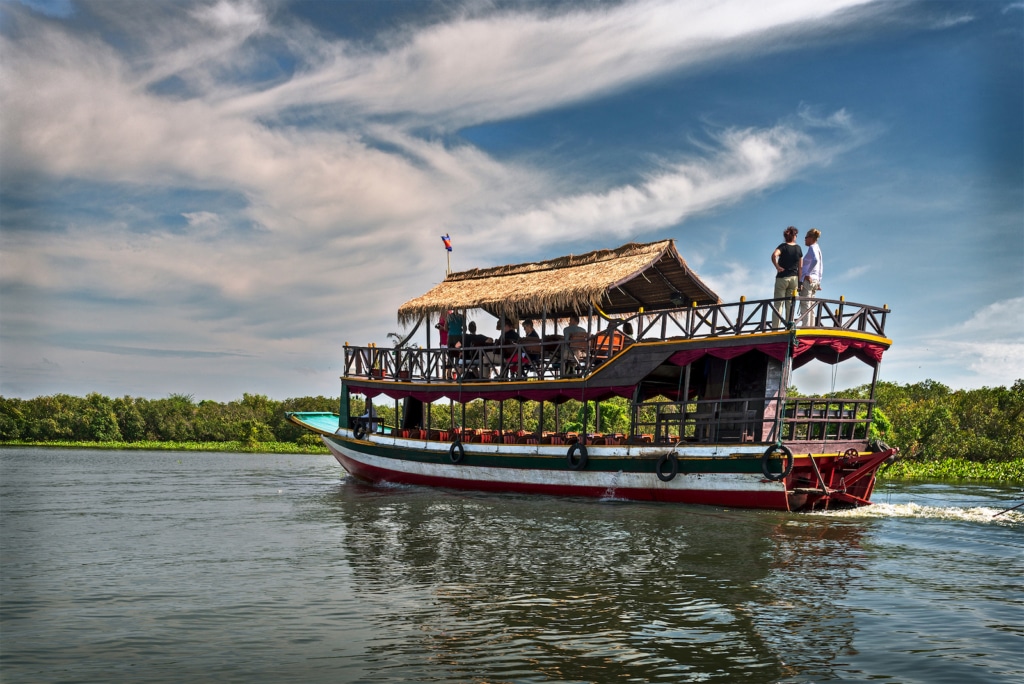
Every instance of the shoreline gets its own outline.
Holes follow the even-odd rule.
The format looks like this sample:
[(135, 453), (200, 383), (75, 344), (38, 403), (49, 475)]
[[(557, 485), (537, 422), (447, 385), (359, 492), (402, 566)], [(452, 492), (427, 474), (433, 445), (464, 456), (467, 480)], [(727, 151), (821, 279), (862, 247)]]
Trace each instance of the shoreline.
[(182, 442), (160, 441), (115, 442), (65, 441), (34, 441), (13, 440), (0, 442), (0, 447), (22, 448), (27, 447), (62, 449), (74, 449), (122, 451), (183, 451), (217, 453), (252, 453), (314, 455), (329, 455), (329, 450), (321, 444), (304, 445), (291, 442), (245, 442), (239, 441), (217, 442)]
[[(213, 453), (287, 454), (302, 455), (329, 455), (327, 448), (318, 444), (303, 445), (290, 442), (158, 442), (154, 441), (124, 442), (53, 441), (37, 442), (13, 440), (0, 443), (0, 447), (22, 448), (79, 449), (134, 451), (183, 451)], [(923, 480), (953, 482), (989, 482), (1024, 486), (1024, 458), (1007, 461), (976, 462), (954, 457), (925, 461), (914, 461), (903, 459), (881, 469), (877, 476), (879, 480)]]

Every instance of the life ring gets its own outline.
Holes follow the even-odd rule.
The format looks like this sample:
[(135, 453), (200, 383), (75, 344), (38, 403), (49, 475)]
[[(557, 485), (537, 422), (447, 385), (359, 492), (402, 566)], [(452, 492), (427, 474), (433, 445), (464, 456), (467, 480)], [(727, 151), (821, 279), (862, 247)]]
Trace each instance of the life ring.
[[(659, 479), (664, 482), (671, 481), (678, 473), (679, 464), (677, 454), (673, 451), (661, 456), (656, 465), (656, 473)], [(666, 462), (670, 464), (670, 470), (666, 474), (663, 469)]]
[[(569, 449), (567, 453), (567, 462), (570, 469), (575, 470), (581, 470), (586, 467), (588, 460), (588, 454), (586, 446), (579, 442), (575, 442)], [(578, 451), (578, 459), (576, 456)]]
[[(762, 471), (765, 478), (771, 481), (779, 481), (785, 479), (792, 471), (794, 463), (794, 459), (792, 451), (786, 445), (768, 446), (763, 455), (761, 462)], [(774, 473), (769, 470), (769, 462), (778, 453), (785, 454), (786, 465), (781, 473)]]
[(353, 427), (353, 437), (360, 440), (364, 439), (366, 435), (367, 429), (365, 422), (361, 419), (356, 419), (355, 423)]
[(458, 464), (464, 459), (465, 453), (463, 445), (460, 440), (455, 440), (451, 445), (449, 451), (449, 458), (453, 464)]

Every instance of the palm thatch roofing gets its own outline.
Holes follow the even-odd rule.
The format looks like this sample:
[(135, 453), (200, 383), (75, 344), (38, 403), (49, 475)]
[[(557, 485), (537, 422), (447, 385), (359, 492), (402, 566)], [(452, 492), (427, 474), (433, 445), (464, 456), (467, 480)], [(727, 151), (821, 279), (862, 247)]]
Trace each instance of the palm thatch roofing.
[(399, 323), (404, 324), (451, 309), (482, 309), (499, 318), (565, 318), (572, 314), (586, 315), (592, 307), (607, 314), (636, 313), (641, 307), (648, 312), (689, 306), (692, 301), (701, 304), (720, 304), (719, 297), (692, 271), (676, 250), (673, 239), (649, 243), (629, 243), (615, 249), (601, 250), (544, 261), (470, 270), (449, 274), (444, 281), (423, 295), (405, 303), (398, 310)]

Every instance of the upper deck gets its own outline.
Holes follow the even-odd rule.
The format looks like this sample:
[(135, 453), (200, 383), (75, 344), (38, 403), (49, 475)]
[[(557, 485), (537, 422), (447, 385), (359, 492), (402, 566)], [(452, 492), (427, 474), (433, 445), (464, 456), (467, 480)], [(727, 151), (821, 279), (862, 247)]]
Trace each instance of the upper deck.
[[(515, 345), (492, 345), (452, 348), (407, 346), (391, 347), (345, 345), (345, 378), (349, 381), (457, 385), (486, 385), (548, 381), (607, 384), (630, 384), (628, 376), (610, 371), (612, 367), (636, 364), (608, 364), (636, 348), (631, 355), (644, 369), (655, 359), (658, 364), (671, 357), (678, 366), (684, 357), (671, 355), (685, 349), (753, 345), (772, 355), (803, 353), (824, 342), (834, 347), (845, 344), (866, 361), (879, 358), (892, 342), (884, 335), (889, 308), (838, 300), (795, 298), (675, 307), (650, 313), (636, 312), (611, 319), (590, 318), (589, 334), (564, 337), (557, 322), (542, 318), (536, 323), (540, 339), (523, 338)], [(623, 328), (635, 330), (635, 339), (622, 333)], [(776, 328), (772, 322), (777, 316), (781, 320)], [(792, 313), (787, 320), (787, 307)]]

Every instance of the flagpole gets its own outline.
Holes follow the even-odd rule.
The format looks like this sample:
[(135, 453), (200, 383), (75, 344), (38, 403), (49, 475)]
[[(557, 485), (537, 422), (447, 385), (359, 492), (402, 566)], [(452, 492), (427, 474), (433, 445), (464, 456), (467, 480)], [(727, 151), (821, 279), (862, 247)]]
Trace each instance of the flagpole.
[(451, 237), (447, 234), (441, 236), (445, 248), (447, 253), (447, 263), (446, 278), (451, 272), (451, 256), (452, 248), (450, 238)]

